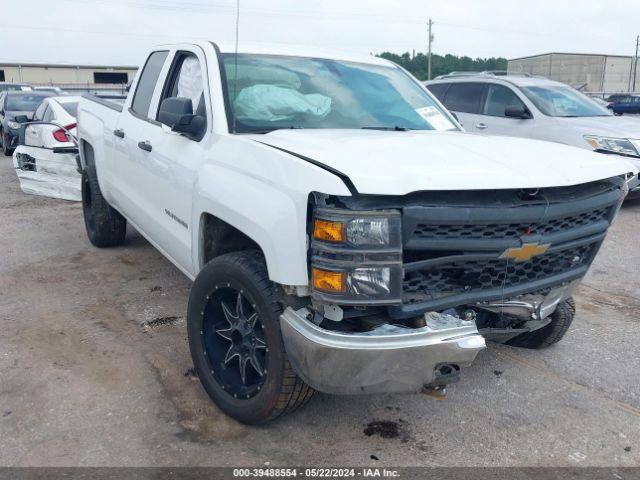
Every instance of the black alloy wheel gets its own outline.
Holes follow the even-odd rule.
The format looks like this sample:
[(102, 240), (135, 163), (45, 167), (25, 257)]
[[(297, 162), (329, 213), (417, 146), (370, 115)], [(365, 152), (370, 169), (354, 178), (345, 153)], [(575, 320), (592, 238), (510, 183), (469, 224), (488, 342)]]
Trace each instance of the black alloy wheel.
[(223, 389), (235, 398), (250, 398), (256, 395), (263, 387), (268, 369), (268, 349), (264, 335), (264, 327), (255, 306), (247, 297), (244, 291), (230, 283), (215, 286), (204, 313), (203, 329), (202, 333), (205, 351), (217, 381)]

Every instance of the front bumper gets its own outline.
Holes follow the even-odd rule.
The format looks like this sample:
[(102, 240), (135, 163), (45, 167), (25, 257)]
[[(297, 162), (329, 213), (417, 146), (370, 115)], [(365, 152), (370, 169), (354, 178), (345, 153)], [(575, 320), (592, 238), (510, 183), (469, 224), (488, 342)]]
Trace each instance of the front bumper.
[(439, 369), (442, 365), (469, 366), (479, 351), (485, 348), (485, 342), (473, 322), (467, 322), (455, 317), (440, 315), (437, 324), (418, 329), (410, 329), (386, 325), (367, 333), (347, 333), (324, 330), (306, 319), (309, 312), (305, 309), (295, 311), (289, 306), (281, 316), (282, 335), (289, 360), (297, 374), (308, 384), (319, 391), (332, 394), (360, 394), (402, 392), (419, 392), (426, 386), (438, 382)]

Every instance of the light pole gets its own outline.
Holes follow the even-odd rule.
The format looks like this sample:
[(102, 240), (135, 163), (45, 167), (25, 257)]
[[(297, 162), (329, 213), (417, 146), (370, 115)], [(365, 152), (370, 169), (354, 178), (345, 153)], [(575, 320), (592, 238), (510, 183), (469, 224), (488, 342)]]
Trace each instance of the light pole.
[(431, 18), (429, 18), (428, 25), (428, 80), (431, 80), (432, 74), (432, 43), (434, 38), (432, 33), (432, 29), (433, 23)]

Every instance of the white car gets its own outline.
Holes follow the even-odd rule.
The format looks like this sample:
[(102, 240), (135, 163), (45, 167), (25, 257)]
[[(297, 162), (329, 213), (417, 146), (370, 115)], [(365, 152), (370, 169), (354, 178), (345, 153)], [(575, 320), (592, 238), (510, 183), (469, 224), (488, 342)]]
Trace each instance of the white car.
[(371, 56), (319, 51), (299, 46), (225, 45), (205, 41), (161, 46), (150, 51), (123, 105), (92, 97), (82, 97), (78, 114), (83, 212), (88, 239), (97, 247), (113, 247), (126, 242), (127, 223), (133, 226), (193, 281), (187, 309), (187, 331), (195, 370), (206, 391), (223, 411), (245, 423), (262, 423), (302, 406), (315, 390), (335, 394), (437, 391), (457, 379), (461, 368), (470, 364), (485, 344), (483, 336), (527, 348), (541, 348), (561, 340), (576, 312), (570, 293), (589, 268), (637, 170), (625, 160), (557, 144), (514, 138), (493, 138), (467, 134), (415, 78), (391, 62)]
[[(448, 110), (454, 112), (466, 131), (486, 135), (502, 135), (528, 138), (556, 142), (604, 153), (622, 155), (629, 158), (636, 166), (640, 168), (640, 119), (614, 116), (607, 108), (568, 85), (543, 78), (520, 75), (510, 75), (500, 76), (488, 73), (473, 75), (452, 75), (424, 83)], [(640, 196), (640, 188), (635, 188), (628, 197)]]
[[(35, 111), (31, 124), (25, 126), (23, 143), (14, 151), (13, 159), (22, 190), (26, 193), (42, 195), (69, 200), (80, 201), (80, 176), (76, 162), (77, 148), (72, 138), (76, 133), (76, 116), (80, 97), (76, 96), (47, 97)], [(36, 122), (47, 122), (41, 124)]]

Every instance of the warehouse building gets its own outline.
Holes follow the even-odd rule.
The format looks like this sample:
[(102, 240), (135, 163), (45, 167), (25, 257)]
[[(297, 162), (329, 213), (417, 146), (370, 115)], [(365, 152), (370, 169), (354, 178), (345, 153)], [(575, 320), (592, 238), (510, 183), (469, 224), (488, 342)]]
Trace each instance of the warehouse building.
[[(526, 73), (538, 76), (542, 76), (577, 87), (583, 87), (583, 91), (592, 92), (621, 93), (628, 92), (633, 82), (633, 57), (627, 56), (562, 53), (550, 53), (513, 59), (508, 61), (508, 73)], [(638, 77), (636, 87), (640, 90), (640, 77)]]
[(71, 65), (41, 64), (29, 63), (0, 63), (0, 81), (30, 83), (36, 85), (54, 85), (58, 86), (73, 85), (121, 85), (133, 80), (138, 67), (124, 66), (105, 66)]

